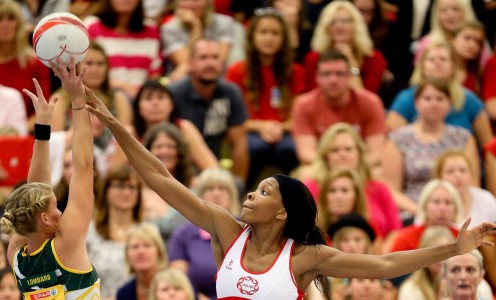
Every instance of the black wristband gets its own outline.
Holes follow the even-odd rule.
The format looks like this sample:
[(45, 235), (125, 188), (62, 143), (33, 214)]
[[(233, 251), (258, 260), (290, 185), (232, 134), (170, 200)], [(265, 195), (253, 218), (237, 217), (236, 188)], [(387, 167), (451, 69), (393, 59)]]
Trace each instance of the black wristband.
[(50, 138), (51, 133), (51, 129), (50, 125), (39, 124), (35, 124), (34, 129), (34, 138), (38, 140), (49, 140)]

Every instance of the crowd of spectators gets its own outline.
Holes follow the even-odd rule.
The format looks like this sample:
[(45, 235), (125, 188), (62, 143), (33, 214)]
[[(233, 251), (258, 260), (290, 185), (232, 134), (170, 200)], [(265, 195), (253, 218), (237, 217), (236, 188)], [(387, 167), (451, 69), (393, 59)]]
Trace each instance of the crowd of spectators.
[[(36, 78), (47, 98), (59, 97), (52, 125), (50, 166), (58, 208), (64, 212), (72, 169), (72, 116), (69, 97), (56, 76), (35, 57), (30, 38), (38, 21), (52, 12), (71, 12), (83, 20), (91, 42), (86, 56), (77, 67), (87, 66), (83, 81), (140, 142), (168, 168), (172, 175), (206, 201), (218, 204), (237, 217), (247, 191), (257, 190), (258, 181), (279, 172), (293, 176), (307, 185), (319, 207), (318, 223), (327, 234), (328, 244), (344, 252), (377, 254), (414, 249), (453, 241), (466, 218), (472, 217), (472, 226), (484, 221), (496, 222), (496, 47), (496, 0), (74, 0), (1, 0), (0, 5), (0, 150), (15, 146), (17, 152), (30, 152), (23, 147), (33, 136), (34, 108), (21, 89), (34, 90), (32, 78)], [(94, 146), (94, 179), (95, 211), (86, 242), (89, 256), (100, 277), (102, 299), (215, 299), (215, 265), (208, 233), (189, 223), (142, 182), (107, 128), (95, 117), (91, 117)], [(480, 299), (496, 299), (496, 251), (482, 245), (478, 251), (425, 268), (405, 277), (384, 280), (330, 278), (332, 299), (361, 299), (365, 293), (372, 299)], [(0, 299), (20, 299), (5, 258), (5, 235), (0, 250)], [(13, 177), (22, 185), (22, 175), (0, 153), (0, 204), (14, 188)], [(470, 268), (474, 270), (467, 281), (472, 294), (463, 294), (452, 285), (460, 275), (453, 268)], [(322, 299), (312, 286), (304, 299)]]

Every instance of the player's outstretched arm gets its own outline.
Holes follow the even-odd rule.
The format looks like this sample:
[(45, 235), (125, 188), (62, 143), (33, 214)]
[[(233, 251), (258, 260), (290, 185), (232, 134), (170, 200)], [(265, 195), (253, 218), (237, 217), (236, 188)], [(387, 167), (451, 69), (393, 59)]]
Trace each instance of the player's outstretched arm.
[(87, 89), (89, 97), (86, 108), (90, 112), (96, 115), (102, 123), (106, 125), (111, 131), (124, 152), (132, 164), (148, 186), (164, 199), (167, 203), (173, 207), (194, 224), (214, 235), (218, 230), (222, 230), (219, 224), (229, 227), (229, 223), (235, 224), (239, 227), (238, 223), (226, 210), (222, 209), (216, 205), (200, 199), (187, 188), (174, 178), (160, 160), (158, 159), (139, 143), (111, 113), (100, 99)]
[(395, 252), (379, 256), (375, 255), (363, 255), (343, 253), (335, 249), (327, 247), (322, 251), (315, 251), (316, 258), (313, 263), (315, 273), (334, 277), (353, 278), (391, 278), (410, 273), (435, 263), (457, 255), (464, 254), (482, 245), (491, 246), (495, 245), (483, 238), (496, 234), (496, 224), (492, 223), (484, 223), (469, 230), (467, 228), (470, 222), (470, 217), (462, 227), (459, 232), (458, 238), (455, 242), (438, 246), (407, 251), (403, 251)]

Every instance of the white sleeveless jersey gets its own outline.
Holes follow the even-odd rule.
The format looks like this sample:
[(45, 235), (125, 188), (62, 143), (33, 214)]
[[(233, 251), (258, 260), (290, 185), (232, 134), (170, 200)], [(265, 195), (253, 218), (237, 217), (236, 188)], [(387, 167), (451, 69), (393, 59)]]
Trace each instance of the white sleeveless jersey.
[(238, 237), (227, 251), (221, 266), (216, 276), (216, 284), (217, 296), (219, 300), (224, 299), (238, 300), (247, 299), (259, 300), (266, 299), (294, 299), (298, 300), (303, 299), (305, 293), (297, 287), (291, 268), (291, 259), (294, 242), (292, 239), (288, 239), (278, 254), (274, 262), (266, 271), (258, 273), (248, 271), (242, 264), (242, 258), (249, 237), (252, 229), (247, 225)]

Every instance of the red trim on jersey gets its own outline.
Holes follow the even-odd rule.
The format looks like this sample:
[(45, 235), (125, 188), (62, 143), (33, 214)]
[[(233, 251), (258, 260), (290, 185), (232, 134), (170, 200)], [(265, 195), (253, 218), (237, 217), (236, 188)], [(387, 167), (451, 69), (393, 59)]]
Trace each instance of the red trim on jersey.
[[(251, 300), (248, 298), (238, 297), (230, 296), (228, 297), (218, 298), (218, 300)], [(299, 300), (298, 298), (297, 300)]]
[(243, 260), (246, 248), (247, 243), (249, 239), (248, 237), (245, 242), (245, 244), (242, 250), (242, 252), (240, 258), (240, 264), (243, 270), (250, 274), (258, 275), (266, 273), (270, 270), (279, 258), (279, 257), (283, 250), (287, 242), (287, 238), (285, 241), (283, 245), (280, 249), (276, 257), (270, 266), (265, 270), (261, 272), (254, 272), (250, 271), (244, 267), (243, 262)]
[(298, 294), (297, 300), (300, 300), (304, 298), (305, 294), (305, 292), (304, 291), (300, 289), (295, 280), (292, 268), (293, 249), (295, 245), (295, 243), (294, 241), (291, 247), (289, 263), (289, 271), (291, 275), (292, 280), (297, 290)]
[(247, 230), (249, 225), (247, 223), (244, 228), (238, 233), (237, 237), (233, 240), (231, 244), (228, 248), (226, 252), (224, 254), (221, 265), (219, 267), (217, 270), (214, 280), (216, 281), (217, 279), (217, 275), (219, 271), (222, 266), (222, 264), (224, 261), (227, 254), (230, 250), (239, 237), (242, 235), (245, 230)]

